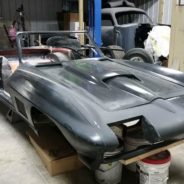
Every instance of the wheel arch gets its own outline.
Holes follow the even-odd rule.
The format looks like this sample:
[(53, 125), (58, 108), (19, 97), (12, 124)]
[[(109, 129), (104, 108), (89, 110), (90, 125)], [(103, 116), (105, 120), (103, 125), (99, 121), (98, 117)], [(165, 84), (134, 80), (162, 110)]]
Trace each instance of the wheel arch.
[(38, 107), (32, 106), (30, 109), (30, 116), (32, 123), (34, 126), (34, 127), (37, 131), (44, 126), (50, 125), (48, 126), (53, 126), (57, 127), (58, 130), (63, 134), (57, 123), (46, 113), (45, 113), (37, 108)]

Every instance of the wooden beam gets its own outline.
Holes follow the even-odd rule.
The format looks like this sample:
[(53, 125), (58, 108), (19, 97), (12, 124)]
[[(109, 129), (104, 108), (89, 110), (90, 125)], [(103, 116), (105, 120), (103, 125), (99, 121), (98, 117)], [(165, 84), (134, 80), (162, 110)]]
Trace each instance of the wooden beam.
[[(79, 30), (84, 30), (84, 1), (83, 0), (79, 0)], [(85, 44), (84, 43), (84, 35), (81, 35), (80, 33), (80, 39), (79, 37), (81, 45)]]
[(156, 149), (153, 150), (148, 152), (141, 155), (139, 155), (135, 157), (125, 160), (120, 160), (121, 163), (125, 165), (129, 165), (130, 164), (146, 158), (159, 153), (163, 151), (165, 151), (176, 146), (180, 145), (184, 143), (184, 140), (179, 140), (181, 141), (178, 141), (169, 145)]
[(173, 0), (172, 15), (171, 34), (170, 50), (169, 57), (169, 68), (172, 68), (184, 72), (184, 54), (183, 50), (184, 42), (184, 26), (183, 22), (184, 14), (184, 6), (179, 6), (178, 3), (180, 1), (176, 0)]
[(84, 28), (84, 8), (83, 10), (84, 5), (84, 1), (83, 0), (79, 0), (79, 24), (80, 30), (83, 30)]

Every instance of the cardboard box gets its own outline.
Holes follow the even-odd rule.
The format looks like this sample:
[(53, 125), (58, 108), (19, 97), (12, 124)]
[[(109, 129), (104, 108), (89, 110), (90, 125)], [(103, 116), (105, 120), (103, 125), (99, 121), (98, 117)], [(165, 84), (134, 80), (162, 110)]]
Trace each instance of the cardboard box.
[(70, 22), (70, 30), (73, 31), (78, 31), (80, 28), (79, 22)]
[[(29, 138), (31, 142), (50, 174), (50, 175), (55, 176), (55, 175), (75, 170), (82, 168), (84, 165), (79, 161), (75, 152), (66, 140), (61, 135), (53, 134), (53, 132), (47, 131), (43, 133), (41, 137), (38, 137), (33, 131), (29, 131), (28, 134)], [(50, 137), (47, 136), (50, 135)]]
[(58, 12), (57, 15), (59, 27), (59, 29), (64, 30), (62, 29), (67, 30), (71, 29), (70, 28), (70, 22), (78, 22), (79, 20), (79, 14), (77, 13), (61, 12)]

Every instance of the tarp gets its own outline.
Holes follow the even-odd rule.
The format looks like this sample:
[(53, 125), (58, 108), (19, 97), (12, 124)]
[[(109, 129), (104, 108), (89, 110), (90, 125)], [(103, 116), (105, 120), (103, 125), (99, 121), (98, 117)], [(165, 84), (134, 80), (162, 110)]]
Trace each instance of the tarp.
[(149, 35), (147, 39), (144, 44), (145, 46), (145, 50), (146, 50), (152, 55), (156, 57), (161, 57), (159, 56), (168, 57), (169, 55), (170, 40), (171, 28), (168, 26), (154, 26), (152, 30), (149, 33)]

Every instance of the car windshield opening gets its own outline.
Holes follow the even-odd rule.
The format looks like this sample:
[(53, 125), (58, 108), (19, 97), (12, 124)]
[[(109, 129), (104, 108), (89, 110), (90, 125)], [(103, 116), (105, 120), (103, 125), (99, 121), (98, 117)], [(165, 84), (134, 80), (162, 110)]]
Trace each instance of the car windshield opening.
[(133, 12), (121, 12), (116, 14), (116, 18), (119, 25), (128, 24), (134, 23), (143, 24), (149, 24), (151, 23), (149, 17), (145, 14), (140, 12), (136, 12), (132, 11)]
[(56, 61), (64, 61), (81, 59), (86, 58), (95, 58), (93, 57), (99, 58), (103, 57), (103, 55), (101, 51), (86, 32), (75, 32), (63, 31), (59, 32), (23, 32), (18, 35), (17, 43), (19, 51), (19, 55), (21, 55), (21, 62), (25, 63), (29, 62), (31, 58), (32, 65), (34, 62), (34, 57), (36, 63), (39, 64), (44, 62), (45, 63)]

